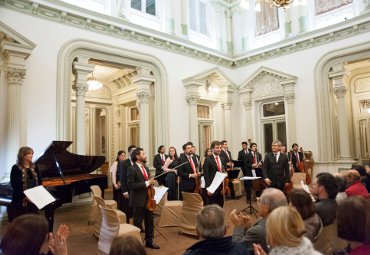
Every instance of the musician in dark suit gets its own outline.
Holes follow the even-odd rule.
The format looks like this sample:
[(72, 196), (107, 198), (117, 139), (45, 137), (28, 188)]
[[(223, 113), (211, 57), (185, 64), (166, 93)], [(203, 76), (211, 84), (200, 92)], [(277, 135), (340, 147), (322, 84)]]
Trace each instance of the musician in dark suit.
[(128, 168), (134, 165), (134, 163), (131, 158), (131, 155), (132, 151), (136, 149), (136, 145), (130, 145), (128, 148), (128, 159), (127, 159), (123, 161), (119, 161), (118, 166), (119, 178), (120, 176), (121, 191), (123, 195), (122, 206), (122, 210), (126, 215), (126, 219), (127, 223), (129, 223), (129, 219), (132, 218), (133, 214), (133, 210), (132, 209), (129, 205), (129, 193), (127, 179)]
[[(206, 157), (204, 162), (203, 169), (203, 173), (205, 181), (206, 187), (207, 188), (211, 185), (216, 174), (216, 172), (223, 172), (223, 171), (226, 166), (226, 160), (222, 157), (220, 156), (221, 148), (221, 143), (218, 141), (214, 141), (211, 143), (212, 155)], [(217, 204), (223, 207), (224, 203), (224, 198), (222, 192), (223, 188), (223, 184), (221, 184), (216, 190), (214, 193), (209, 193), (211, 192), (207, 191), (209, 204)]]
[[(228, 144), (226, 140), (222, 140), (224, 141), (221, 141), (221, 149), (220, 156), (225, 159), (227, 163), (227, 167), (226, 169), (227, 171), (232, 169), (233, 167), (231, 152), (228, 149)], [(232, 199), (235, 199), (235, 192), (234, 187), (232, 181), (234, 180), (230, 179), (228, 185), (230, 189), (230, 195)]]
[[(153, 162), (153, 166), (156, 170), (155, 172), (155, 176), (159, 176), (158, 175), (163, 173), (164, 172), (163, 167), (167, 158), (168, 158), (168, 155), (165, 154), (165, 147), (166, 146), (163, 145), (159, 146), (158, 151), (157, 149), (158, 154), (154, 156)], [(166, 176), (164, 175), (161, 176), (157, 178), (156, 179), (159, 185), (160, 185), (164, 184)]]
[[(262, 177), (262, 169), (260, 168), (262, 164), (262, 158), (261, 154), (257, 151), (257, 144), (255, 143), (251, 143), (248, 152), (242, 159), (244, 161), (244, 165), (242, 169), (244, 177), (245, 176), (251, 176), (249, 177), (255, 176)], [(244, 180), (244, 186), (246, 193), (246, 197), (248, 204), (251, 197), (251, 191), (252, 181), (248, 180)], [(256, 196), (260, 196), (260, 191), (258, 191), (258, 194), (256, 191)]]
[(292, 148), (292, 149), (289, 154), (289, 159), (291, 162), (294, 169), (294, 172), (301, 172), (301, 171), (298, 166), (299, 163), (303, 161), (304, 157), (302, 152), (300, 150), (299, 152), (299, 147), (297, 143), (293, 143)]
[(272, 144), (272, 152), (268, 153), (265, 158), (264, 162), (263, 171), (263, 177), (265, 182), (268, 187), (272, 187), (277, 188), (283, 191), (285, 187), (289, 185), (290, 179), (289, 164), (288, 160), (287, 155), (280, 152), (280, 142), (275, 140)]
[(193, 145), (192, 147), (193, 157), (194, 162), (196, 162), (199, 166), (200, 164), (200, 156), (196, 154), (196, 146)]
[(198, 166), (198, 165), (194, 160), (192, 156), (193, 152), (192, 151), (192, 144), (193, 143), (189, 142), (185, 144), (183, 148), (185, 149), (183, 154), (179, 157), (179, 164), (181, 164), (185, 162), (189, 163), (185, 164), (178, 168), (178, 176), (180, 176), (180, 190), (184, 192), (194, 192), (195, 188), (195, 178), (198, 178), (199, 174), (196, 170)]
[(150, 179), (150, 173), (149, 169), (145, 165), (147, 161), (145, 153), (143, 149), (138, 147), (131, 152), (131, 158), (134, 163), (134, 165), (128, 168), (128, 173), (127, 177), (128, 183), (128, 187), (130, 191), (130, 197), (129, 204), (133, 209), (134, 216), (133, 217), (134, 225), (142, 230), (142, 225), (143, 219), (145, 224), (145, 235), (146, 247), (157, 249), (160, 247), (153, 242), (154, 230), (154, 220), (153, 211), (148, 210), (146, 206), (149, 198), (148, 197), (147, 188), (155, 183), (154, 179)]
[(243, 161), (245, 157), (249, 154), (248, 143), (244, 141), (243, 143), (242, 141), (242, 151), (241, 149), (238, 153), (238, 159), (239, 161)]

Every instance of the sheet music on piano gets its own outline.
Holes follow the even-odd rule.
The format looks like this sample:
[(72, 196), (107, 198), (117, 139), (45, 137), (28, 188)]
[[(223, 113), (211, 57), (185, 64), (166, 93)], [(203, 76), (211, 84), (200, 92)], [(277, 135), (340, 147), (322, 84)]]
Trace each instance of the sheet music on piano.
[(43, 208), (47, 205), (57, 200), (41, 185), (40, 185), (33, 188), (25, 190), (24, 193), (28, 199), (38, 207), (38, 209), (42, 209)]

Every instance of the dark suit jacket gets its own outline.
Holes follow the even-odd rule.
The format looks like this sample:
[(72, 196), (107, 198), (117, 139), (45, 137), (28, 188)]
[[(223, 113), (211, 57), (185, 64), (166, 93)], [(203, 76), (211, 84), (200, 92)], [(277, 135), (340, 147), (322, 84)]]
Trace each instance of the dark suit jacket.
[[(228, 163), (230, 161), (228, 160), (232, 160), (232, 156), (230, 151), (228, 149), (227, 152), (229, 153), (229, 157), (227, 156), (225, 151), (222, 149), (221, 148), (220, 156), (224, 158)], [(230, 156), (230, 159), (229, 158)]]
[[(147, 188), (145, 183), (145, 179), (141, 170), (136, 163), (134, 165), (128, 168), (127, 183), (128, 181), (128, 188), (130, 191), (129, 202), (129, 206), (132, 207), (145, 207), (147, 200)], [(150, 178), (150, 174), (149, 170), (146, 166), (145, 168), (148, 176), (148, 178)]]
[[(218, 169), (216, 161), (213, 155), (211, 155), (206, 157), (204, 162), (203, 169), (203, 176), (204, 174), (206, 188), (210, 186), (213, 180)], [(219, 160), (220, 158), (221, 168), (224, 169), (225, 169), (227, 161), (222, 157), (220, 155)]]
[(238, 160), (244, 161), (244, 159), (249, 153), (249, 149), (247, 149), (247, 153), (245, 153), (245, 152), (243, 149), (239, 151), (238, 154)]
[(121, 189), (122, 193), (128, 192), (127, 178), (128, 172), (128, 168), (132, 166), (131, 163), (130, 159), (127, 159), (122, 162), (119, 162), (118, 165), (118, 169), (120, 180), (119, 178), (121, 185)]
[(193, 161), (197, 163), (199, 166), (200, 164), (200, 156), (195, 154), (193, 154), (192, 157), (193, 157)]
[[(289, 152), (288, 155), (289, 159), (291, 159), (292, 163), (292, 165), (294, 169), (295, 172), (300, 172), (300, 171), (297, 166), (297, 159), (294, 152)], [(298, 152), (298, 153), (300, 161), (304, 160), (303, 159), (303, 153), (299, 151)]]
[(268, 178), (270, 179), (272, 183), (272, 187), (276, 187), (282, 189), (283, 189), (286, 182), (287, 184), (290, 180), (289, 164), (288, 159), (286, 154), (282, 154), (281, 152), (277, 163), (276, 161), (274, 153), (271, 152), (266, 155), (263, 168), (263, 179)]
[[(185, 154), (182, 154), (179, 158), (179, 164), (181, 164), (185, 162), (189, 162), (189, 163), (185, 164), (178, 168), (178, 176), (180, 176), (181, 177), (180, 182), (180, 190), (186, 192), (193, 192), (195, 188), (195, 182), (194, 178), (189, 178), (189, 174), (192, 174), (193, 172), (191, 165), (187, 157)], [(196, 168), (198, 167), (197, 162), (193, 160)]]
[[(164, 163), (162, 164), (162, 160), (160, 156), (160, 154), (156, 154), (154, 157), (153, 162), (153, 166), (156, 170), (155, 174), (156, 176), (162, 173), (163, 173), (163, 171), (162, 167), (164, 164)], [(168, 158), (168, 155), (164, 154), (165, 160)]]

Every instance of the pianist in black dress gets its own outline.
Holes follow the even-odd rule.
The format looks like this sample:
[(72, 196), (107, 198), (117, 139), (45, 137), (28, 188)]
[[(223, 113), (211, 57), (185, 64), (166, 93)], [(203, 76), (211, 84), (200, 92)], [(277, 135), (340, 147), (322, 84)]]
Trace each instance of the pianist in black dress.
[(42, 180), (39, 172), (36, 166), (32, 161), (34, 152), (30, 147), (21, 147), (18, 152), (17, 158), (17, 163), (12, 167), (10, 177), (10, 181), (13, 191), (12, 201), (10, 206), (8, 206), (8, 217), (9, 223), (15, 218), (21, 215), (31, 213), (37, 214), (39, 211), (37, 207), (31, 202), (26, 198), (23, 192), (25, 190), (42, 184)]

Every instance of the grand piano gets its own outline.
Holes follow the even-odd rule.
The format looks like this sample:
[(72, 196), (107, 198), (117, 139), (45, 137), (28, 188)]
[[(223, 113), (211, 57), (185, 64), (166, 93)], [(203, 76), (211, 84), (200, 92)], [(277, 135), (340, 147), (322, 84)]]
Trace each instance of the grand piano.
[[(72, 202), (73, 196), (85, 193), (90, 192), (90, 186), (95, 185), (99, 185), (103, 193), (108, 184), (107, 176), (102, 174), (92, 174), (90, 173), (99, 168), (105, 161), (105, 156), (87, 156), (74, 154), (67, 151), (67, 148), (73, 143), (69, 141), (53, 141), (39, 158), (35, 162), (40, 172), (42, 179), (42, 185), (56, 198), (55, 202), (45, 207), (45, 215), (49, 223), (49, 230), (53, 231), (54, 215), (54, 211), (64, 204)], [(9, 207), (12, 199), (12, 188), (10, 183), (0, 183), (0, 205), (7, 206)]]

